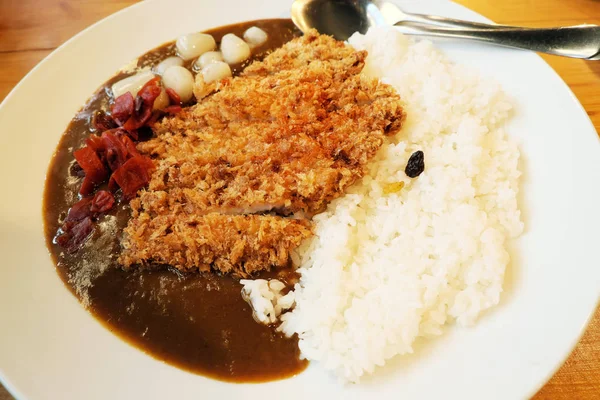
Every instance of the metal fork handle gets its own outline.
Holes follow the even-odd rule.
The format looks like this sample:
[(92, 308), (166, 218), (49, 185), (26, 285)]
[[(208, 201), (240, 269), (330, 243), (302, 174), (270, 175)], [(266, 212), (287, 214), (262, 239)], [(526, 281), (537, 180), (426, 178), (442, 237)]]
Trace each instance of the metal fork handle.
[(579, 25), (570, 27), (552, 28), (521, 28), (501, 26), (495, 26), (491, 28), (485, 24), (469, 23), (483, 26), (487, 28), (461, 29), (447, 29), (431, 27), (420, 23), (412, 23), (405, 20), (395, 24), (401, 28), (402, 33), (444, 38), (458, 38), (486, 42), (498, 45), (575, 58), (594, 60), (600, 60), (600, 26), (592, 25)]

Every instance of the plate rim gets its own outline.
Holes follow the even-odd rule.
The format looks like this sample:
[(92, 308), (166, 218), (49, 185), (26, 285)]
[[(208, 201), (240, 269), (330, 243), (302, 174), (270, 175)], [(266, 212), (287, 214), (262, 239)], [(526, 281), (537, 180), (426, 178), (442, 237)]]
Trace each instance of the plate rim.
[[(6, 106), (32, 74), (44, 67), (47, 62), (60, 54), (75, 41), (101, 25), (112, 19), (136, 9), (142, 7), (147, 3), (157, 3), (162, 0), (146, 0), (128, 6), (98, 21), (87, 27), (70, 38), (46, 56), (38, 63), (13, 87), (0, 104), (0, 116)], [(555, 365), (542, 382), (528, 395), (531, 396), (538, 392), (560, 368), (572, 353), (575, 347), (579, 342), (587, 330), (596, 309), (592, 309), (587, 315), (584, 325), (579, 329), (579, 333), (564, 356), (559, 364)], [(596, 135), (599, 141), (598, 132), (582, 104), (568, 85), (550, 64), (537, 54), (536, 55), (551, 72), (554, 78), (560, 81), (563, 88), (569, 96), (570, 101), (575, 103), (580, 111), (585, 117), (586, 123)], [(23, 399), (27, 398), (12, 384), (11, 380), (0, 366), (0, 381), (9, 392), (17, 399)], [(446, 0), (465, 11), (478, 16), (484, 21), (492, 22), (491, 20), (467, 7), (450, 0)], [(598, 294), (595, 307), (600, 306), (600, 294)], [(399, 0), (391, 0), (391, 2), (397, 3)]]

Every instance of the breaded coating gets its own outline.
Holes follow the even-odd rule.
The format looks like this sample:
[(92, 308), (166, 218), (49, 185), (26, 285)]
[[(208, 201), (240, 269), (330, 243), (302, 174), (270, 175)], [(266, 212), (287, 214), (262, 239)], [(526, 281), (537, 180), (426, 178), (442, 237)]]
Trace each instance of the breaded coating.
[[(271, 212), (280, 215), (267, 217), (282, 220), (281, 224), (293, 222), (283, 217), (290, 215), (309, 217), (323, 210), (329, 202), (343, 194), (345, 189), (364, 175), (367, 162), (374, 156), (383, 143), (385, 135), (397, 133), (405, 117), (399, 97), (390, 86), (361, 75), (366, 53), (313, 31), (291, 41), (265, 58), (248, 66), (240, 76), (220, 82), (218, 91), (173, 117), (164, 119), (153, 127), (157, 137), (138, 145), (139, 151), (153, 158), (156, 165), (148, 190), (138, 193), (139, 201), (132, 203), (134, 215), (126, 230), (122, 260), (125, 265), (144, 263), (157, 260), (184, 269), (194, 268), (203, 257), (188, 248), (177, 257), (164, 246), (188, 246), (182, 233), (160, 246), (143, 238), (164, 235), (157, 224), (142, 224), (141, 220), (164, 218), (178, 222), (179, 227), (188, 221), (217, 214), (227, 215)], [(267, 251), (278, 255), (263, 265), (263, 269), (284, 266), (279, 255), (286, 254), (306, 236), (305, 231), (278, 228), (282, 233), (280, 240), (287, 249), (284, 253), (275, 241)], [(225, 268), (215, 261), (212, 268), (225, 272), (241, 270), (240, 276), (245, 276), (247, 270), (233, 263)], [(140, 226), (153, 231), (143, 236), (134, 233)], [(179, 229), (189, 235), (193, 229), (202, 230), (198, 221), (192, 228)], [(243, 238), (252, 241), (252, 232)]]
[(250, 276), (255, 272), (263, 270), (269, 265), (284, 266), (288, 264), (291, 249), (296, 248), (302, 240), (310, 235), (310, 223), (305, 220), (292, 219), (269, 215), (231, 215), (212, 213), (203, 216), (168, 214), (151, 218), (149, 213), (140, 213), (127, 227), (129, 238), (125, 243), (125, 250), (120, 261), (126, 265), (149, 259), (158, 264), (168, 264), (183, 271), (198, 271), (207, 272), (212, 269), (242, 277)]

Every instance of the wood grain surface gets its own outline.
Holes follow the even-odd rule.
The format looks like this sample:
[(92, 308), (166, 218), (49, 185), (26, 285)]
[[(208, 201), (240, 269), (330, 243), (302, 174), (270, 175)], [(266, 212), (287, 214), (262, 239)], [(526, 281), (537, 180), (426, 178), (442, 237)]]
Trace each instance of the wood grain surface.
[[(132, 0), (0, 0), (0, 102), (27, 72), (54, 49), (78, 32), (95, 22), (115, 12), (136, 2)], [(600, 24), (600, 0), (507, 0), (501, 1), (479, 0), (457, 0), (462, 4), (499, 23), (538, 27), (542, 27), (588, 23)], [(534, 396), (534, 400), (591, 399), (600, 399), (600, 308), (592, 318), (589, 326), (570, 356), (549, 382)], [(575, 60), (550, 56), (542, 56), (568, 84), (584, 107), (598, 132), (600, 132), (600, 61)], [(0, 400), (13, 399), (0, 385)]]

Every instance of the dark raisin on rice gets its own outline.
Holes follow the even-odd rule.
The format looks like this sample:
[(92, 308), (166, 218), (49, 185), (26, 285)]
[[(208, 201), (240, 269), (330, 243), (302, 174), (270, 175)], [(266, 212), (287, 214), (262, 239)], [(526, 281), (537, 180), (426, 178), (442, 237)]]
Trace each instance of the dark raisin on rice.
[(420, 150), (413, 153), (409, 159), (405, 171), (406, 175), (411, 178), (415, 178), (419, 176), (423, 172), (425, 167), (424, 160), (424, 153)]

